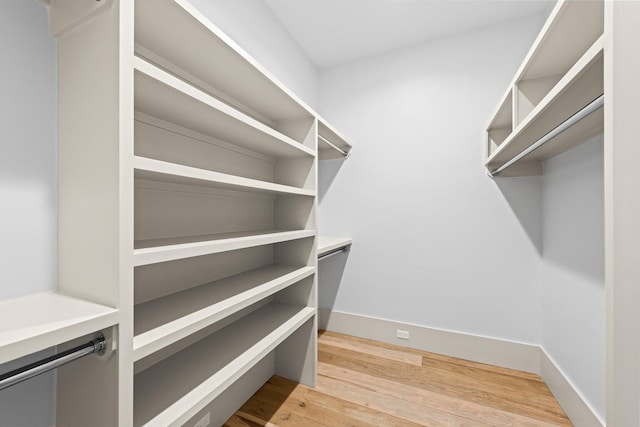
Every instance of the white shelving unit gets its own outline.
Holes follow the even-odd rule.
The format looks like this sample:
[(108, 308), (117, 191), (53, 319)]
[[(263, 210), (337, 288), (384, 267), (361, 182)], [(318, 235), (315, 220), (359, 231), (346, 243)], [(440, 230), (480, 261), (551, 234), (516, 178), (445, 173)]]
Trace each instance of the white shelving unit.
[(604, 93), (604, 41), (604, 1), (560, 1), (555, 7), (498, 106), (487, 127), (486, 138), (486, 167), (489, 173), (501, 176), (538, 175), (542, 173), (542, 162), (585, 141), (591, 136), (603, 132), (604, 115), (602, 109), (589, 115), (578, 123), (502, 171), (496, 174), (496, 170), (510, 161)]
[(59, 291), (0, 302), (0, 364), (54, 346), (68, 348), (101, 330), (111, 343), (106, 356), (84, 358), (57, 369), (57, 425), (145, 426), (194, 424), (207, 413), (214, 425), (221, 424), (275, 373), (308, 385), (315, 385), (317, 358), (317, 169), (319, 132), (348, 152), (348, 142), (185, 0), (63, 1), (50, 3), (50, 31), (58, 41), (59, 113)]

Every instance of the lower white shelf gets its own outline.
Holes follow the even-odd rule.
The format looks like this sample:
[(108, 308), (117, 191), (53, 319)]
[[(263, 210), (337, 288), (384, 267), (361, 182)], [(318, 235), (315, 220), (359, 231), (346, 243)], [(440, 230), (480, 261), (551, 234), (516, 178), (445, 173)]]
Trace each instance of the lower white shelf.
[(315, 314), (316, 309), (312, 307), (300, 307), (272, 302), (183, 350), (139, 373), (134, 378), (134, 426), (177, 426), (182, 425), (223, 392), (267, 355)]
[(118, 323), (118, 310), (113, 308), (71, 297), (55, 292), (45, 292), (0, 302), (0, 364), (19, 358), (67, 341), (110, 327)]
[(196, 332), (267, 297), (312, 275), (316, 268), (307, 266), (297, 267), (273, 264), (153, 300), (136, 306), (134, 324), (134, 360), (139, 360)]
[(334, 250), (349, 246), (352, 244), (352, 239), (348, 238), (318, 236), (318, 246), (317, 255), (320, 256)]

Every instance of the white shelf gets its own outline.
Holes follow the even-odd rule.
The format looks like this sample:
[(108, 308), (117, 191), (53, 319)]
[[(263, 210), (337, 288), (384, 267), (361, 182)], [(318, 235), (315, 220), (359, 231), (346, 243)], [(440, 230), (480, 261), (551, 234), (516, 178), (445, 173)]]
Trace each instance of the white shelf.
[(137, 0), (135, 12), (135, 32), (136, 52), (150, 58), (155, 62), (230, 103), (264, 117), (265, 120), (276, 122), (312, 117), (310, 110), (290, 91), (281, 84), (266, 70), (187, 1), (181, 0)]
[(134, 419), (134, 426), (178, 426), (186, 422), (260, 361), (315, 314), (315, 307), (297, 307), (272, 302), (217, 332), (145, 370), (135, 376)]
[(135, 179), (140, 179), (178, 184), (211, 187), (226, 189), (237, 189), (279, 194), (310, 196), (315, 196), (315, 191), (306, 189), (257, 180), (186, 166), (168, 162), (141, 157), (134, 156)]
[(346, 138), (320, 117), (318, 119), (318, 156), (319, 160), (327, 160), (345, 158), (349, 156), (352, 147)]
[[(486, 166), (489, 171), (493, 170), (512, 159), (599, 96), (603, 94), (603, 41), (600, 37), (593, 45), (562, 78), (529, 114), (500, 145), (486, 161)], [(503, 175), (541, 174), (541, 162), (571, 148), (591, 136), (601, 131), (603, 126), (603, 113), (601, 109), (582, 120), (525, 158), (522, 163), (527, 162), (528, 166), (527, 173), (517, 169), (518, 162), (514, 166), (515, 173), (505, 170)]]
[(134, 250), (134, 266), (139, 266), (198, 256), (276, 243), (311, 237), (315, 235), (315, 230), (305, 230), (283, 231), (271, 230), (261, 232), (227, 233), (215, 235), (197, 236), (186, 238), (175, 238), (138, 241)]
[(150, 301), (136, 306), (134, 322), (134, 360), (139, 360), (194, 333), (271, 295), (312, 275), (315, 271), (314, 267), (297, 267), (278, 265), (271, 265)]
[(348, 238), (330, 237), (322, 236), (318, 236), (318, 246), (317, 255), (320, 256), (329, 252), (336, 249), (342, 248), (348, 246), (352, 244), (352, 239)]
[(118, 310), (53, 292), (46, 292), (0, 302), (0, 364), (22, 357), (47, 348), (112, 326), (118, 323)]
[(135, 79), (134, 85), (135, 93), (135, 110), (157, 118), (237, 145), (245, 148), (276, 157), (293, 157), (314, 156), (315, 152), (311, 149), (283, 134), (235, 109), (199, 89), (172, 75), (139, 57), (134, 57)]

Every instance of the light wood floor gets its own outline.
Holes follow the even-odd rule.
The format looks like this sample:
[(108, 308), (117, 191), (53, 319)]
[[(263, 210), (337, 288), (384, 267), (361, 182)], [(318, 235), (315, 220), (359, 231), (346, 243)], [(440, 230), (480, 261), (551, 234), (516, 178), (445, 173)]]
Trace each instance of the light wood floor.
[(329, 332), (321, 332), (319, 339), (319, 358), (317, 388), (310, 388), (277, 376), (273, 377), (224, 425), (228, 427), (265, 426), (271, 427), (300, 426), (304, 427), (325, 426), (403, 426), (572, 426), (563, 411), (539, 376), (532, 374), (486, 365)]

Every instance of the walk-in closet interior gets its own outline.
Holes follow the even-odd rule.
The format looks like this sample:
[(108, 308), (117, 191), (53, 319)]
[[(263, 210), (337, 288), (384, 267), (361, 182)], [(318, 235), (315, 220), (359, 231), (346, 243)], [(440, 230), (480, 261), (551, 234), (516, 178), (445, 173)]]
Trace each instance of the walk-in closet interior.
[[(296, 425), (292, 420), (224, 424), (272, 378), (314, 388), (327, 369), (318, 369), (320, 346), (360, 346), (373, 355), (403, 349), (484, 364), (539, 378), (575, 427), (628, 427), (640, 425), (640, 207), (639, 191), (640, 1), (251, 0), (1, 0), (0, 5), (0, 47), (3, 53), (0, 106), (0, 427), (18, 427)], [(436, 425), (419, 419), (419, 409), (405, 425)], [(393, 415), (403, 420), (401, 399), (393, 401)], [(488, 425), (467, 410), (470, 425)], [(525, 425), (557, 425), (533, 420)]]

